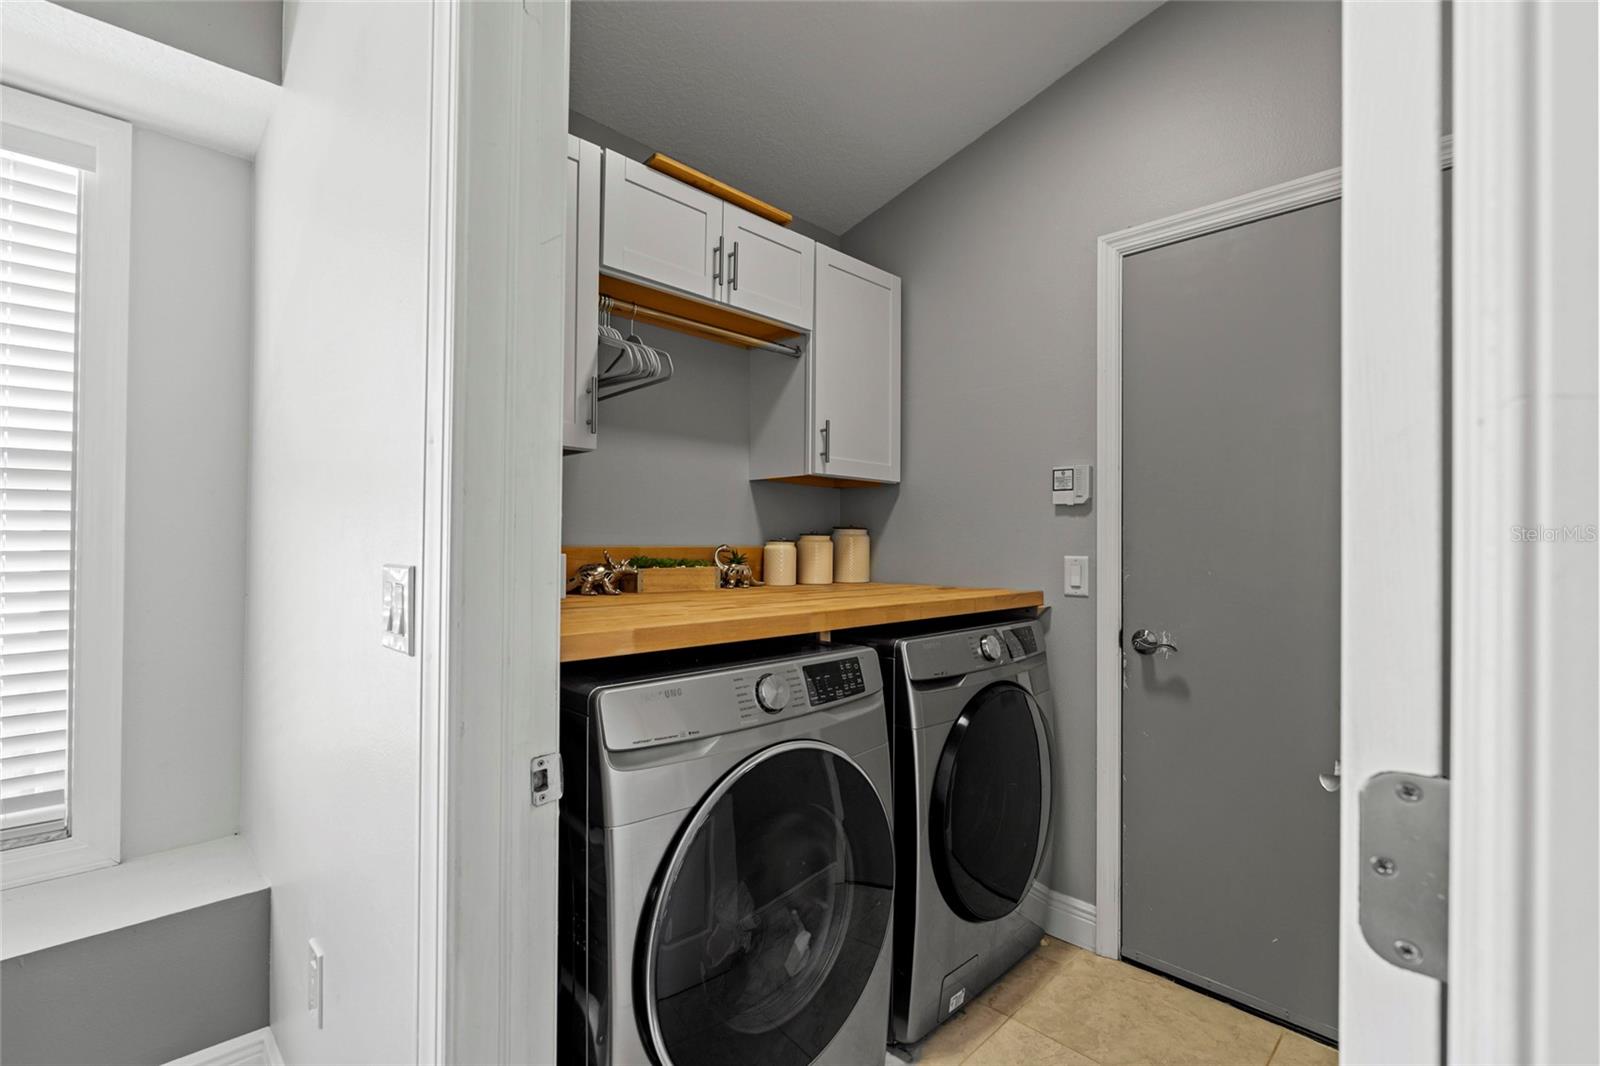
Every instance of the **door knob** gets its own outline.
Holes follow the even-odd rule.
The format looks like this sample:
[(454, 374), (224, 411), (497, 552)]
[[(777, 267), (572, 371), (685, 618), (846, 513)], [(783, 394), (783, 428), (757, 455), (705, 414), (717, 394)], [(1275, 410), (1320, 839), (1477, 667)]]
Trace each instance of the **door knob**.
[(1155, 633), (1148, 629), (1140, 629), (1133, 634), (1131, 641), (1133, 649), (1139, 654), (1148, 656), (1160, 651), (1164, 657), (1174, 653), (1178, 650), (1175, 644), (1171, 642), (1170, 636), (1164, 632), (1158, 637)]
[(1341, 780), (1341, 768), (1339, 760), (1334, 760), (1332, 773), (1319, 773), (1318, 777), (1319, 783), (1324, 790), (1331, 793), (1339, 791)]

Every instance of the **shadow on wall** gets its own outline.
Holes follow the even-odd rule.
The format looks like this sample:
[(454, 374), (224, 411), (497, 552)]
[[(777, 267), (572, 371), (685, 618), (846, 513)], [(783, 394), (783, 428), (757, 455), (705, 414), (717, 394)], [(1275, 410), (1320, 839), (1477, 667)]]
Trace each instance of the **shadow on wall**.
[[(782, 359), (786, 356), (743, 350), (641, 324), (638, 335), (671, 355), (676, 369), (671, 381), (601, 403), (598, 449), (566, 457), (563, 466), (563, 542), (569, 544), (677, 544), (758, 543), (769, 538), (830, 529), (839, 522), (839, 489), (749, 481), (749, 366), (752, 359)], [(617, 326), (628, 331), (626, 319)]]

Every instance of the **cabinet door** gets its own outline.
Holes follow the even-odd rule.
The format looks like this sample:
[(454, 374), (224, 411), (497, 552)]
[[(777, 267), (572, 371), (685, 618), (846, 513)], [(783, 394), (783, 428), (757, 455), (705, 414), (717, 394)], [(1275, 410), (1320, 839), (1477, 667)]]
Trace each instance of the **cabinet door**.
[(569, 135), (566, 167), (565, 286), (564, 319), (565, 359), (563, 399), (563, 452), (586, 451), (596, 447), (598, 423), (598, 405), (593, 394), (597, 355), (597, 313), (600, 225), (601, 150), (597, 146)]
[(727, 260), (725, 299), (731, 305), (807, 330), (812, 327), (815, 284), (815, 241), (736, 206), (726, 203), (723, 208), (723, 231)]
[(604, 216), (602, 230), (602, 267), (608, 272), (628, 276), (653, 285), (671, 287), (704, 299), (722, 298), (720, 245), (722, 233), (723, 201), (608, 149), (604, 154)]
[(816, 248), (815, 322), (810, 355), (812, 362), (812, 472), (827, 476), (897, 483), (900, 475), (901, 279), (822, 245)]

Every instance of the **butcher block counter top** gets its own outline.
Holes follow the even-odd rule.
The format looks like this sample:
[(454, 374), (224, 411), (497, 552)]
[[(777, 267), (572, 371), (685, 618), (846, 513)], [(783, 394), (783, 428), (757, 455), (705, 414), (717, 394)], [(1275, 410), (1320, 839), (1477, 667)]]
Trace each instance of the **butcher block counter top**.
[(587, 596), (569, 595), (562, 601), (561, 660), (565, 662), (785, 636), (827, 633), (843, 629), (1043, 606), (1043, 592), (988, 588), (965, 588), (909, 584), (870, 583), (752, 588), (709, 591)]

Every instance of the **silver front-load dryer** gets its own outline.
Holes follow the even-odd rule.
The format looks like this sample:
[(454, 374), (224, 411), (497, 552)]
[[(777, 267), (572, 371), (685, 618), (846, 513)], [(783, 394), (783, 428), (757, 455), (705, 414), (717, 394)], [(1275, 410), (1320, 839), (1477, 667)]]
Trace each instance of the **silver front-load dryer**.
[(682, 660), (658, 660), (641, 675), (639, 664), (563, 679), (562, 753), (567, 777), (562, 806), (559, 1049), (562, 1064), (737, 1064), (881, 1066), (885, 1051), (890, 977), (893, 868), (889, 755), (879, 663), (870, 649), (812, 646), (750, 661), (698, 663), (686, 672)]
[(931, 634), (873, 639), (891, 682), (889, 702), (894, 757), (897, 882), (891, 1036), (898, 1042), (913, 1043), (961, 1008), (1037, 946), (1043, 931), (1022, 908), (1049, 854), (1053, 782), (1053, 704), (1040, 624), (1028, 619)]

